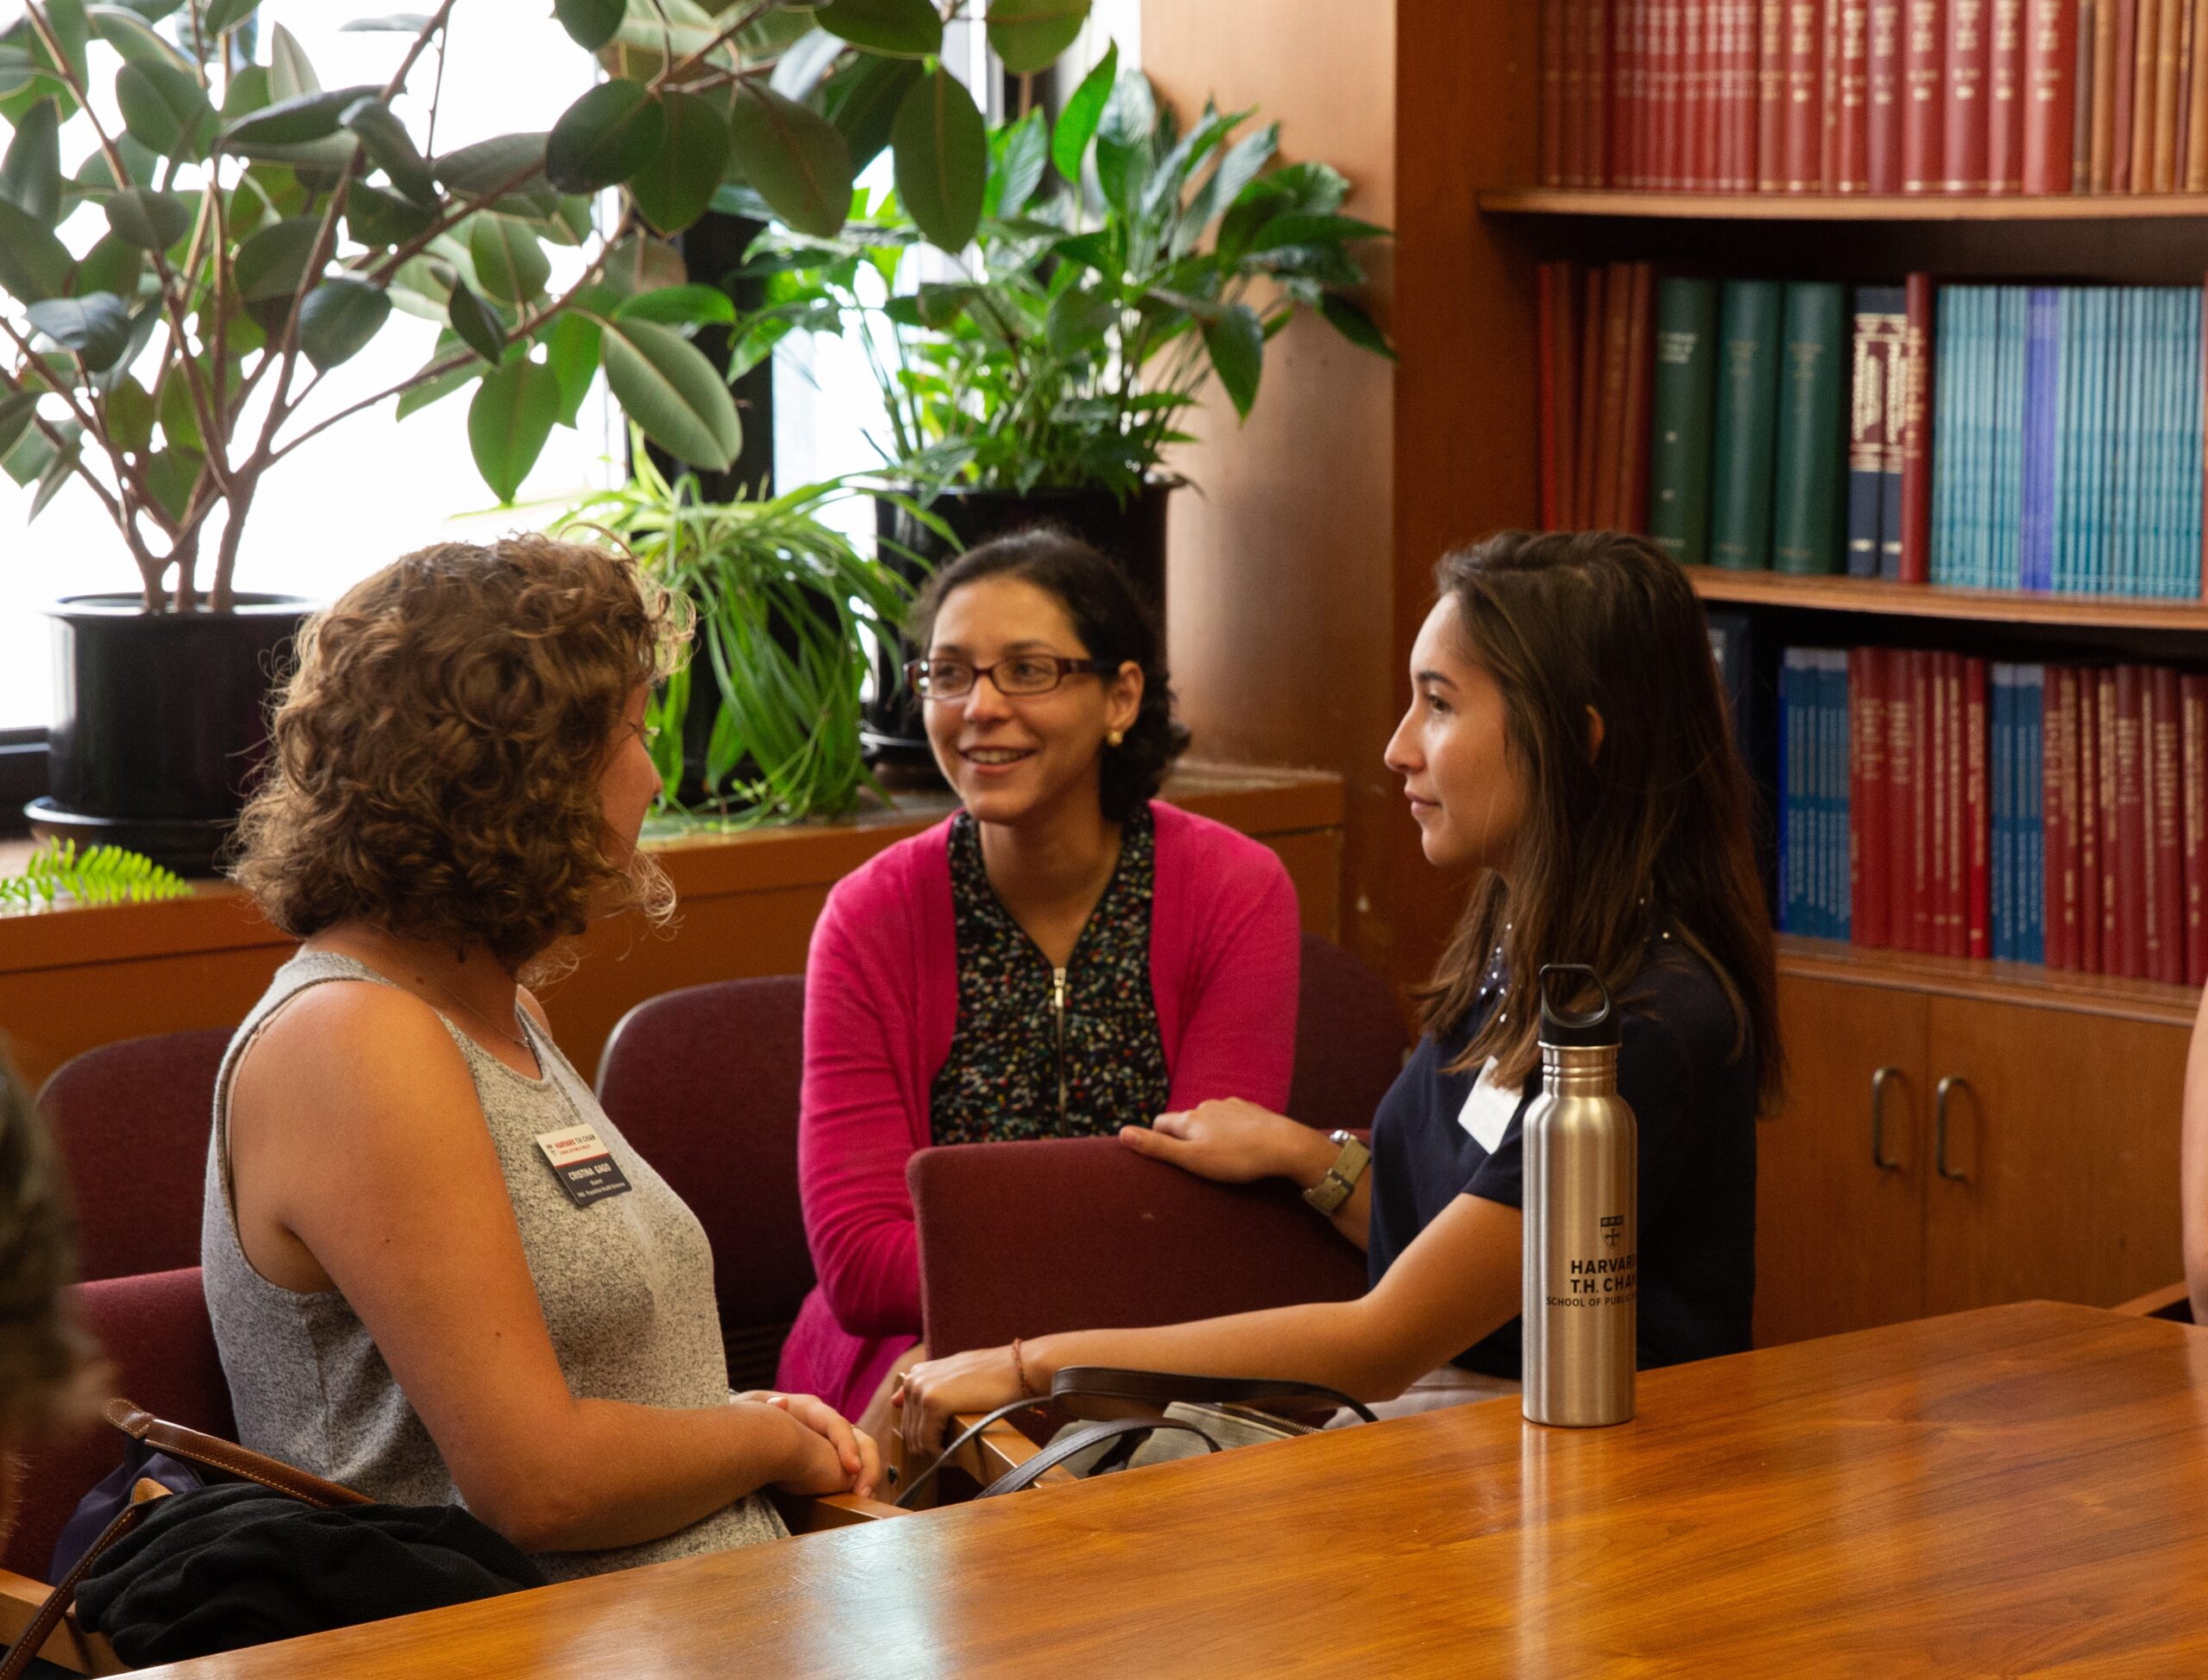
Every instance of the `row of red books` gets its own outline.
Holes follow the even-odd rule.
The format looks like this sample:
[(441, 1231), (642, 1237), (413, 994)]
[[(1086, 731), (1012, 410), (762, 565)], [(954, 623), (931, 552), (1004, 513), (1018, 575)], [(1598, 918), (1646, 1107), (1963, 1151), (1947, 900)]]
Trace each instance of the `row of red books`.
[[(2003, 667), (1948, 652), (1863, 646), (1847, 653), (1849, 934), (1855, 943), (1961, 956), (2037, 956), (2052, 968), (2201, 987), (2208, 976), (2208, 674), (2144, 665)], [(1997, 931), (2011, 916), (2024, 931), (2022, 945)], [(2010, 698), (1989, 691), (1989, 671), (2008, 678)]]
[(2208, 0), (1544, 0), (1540, 162), (1543, 185), (1715, 192), (2033, 194), (2208, 191)]
[(1653, 270), (1647, 262), (1617, 262), (1581, 270), (1576, 263), (1553, 262), (1539, 266), (1536, 292), (1541, 519), (1545, 530), (1647, 530), (1648, 504), (1650, 398), (1653, 372)]

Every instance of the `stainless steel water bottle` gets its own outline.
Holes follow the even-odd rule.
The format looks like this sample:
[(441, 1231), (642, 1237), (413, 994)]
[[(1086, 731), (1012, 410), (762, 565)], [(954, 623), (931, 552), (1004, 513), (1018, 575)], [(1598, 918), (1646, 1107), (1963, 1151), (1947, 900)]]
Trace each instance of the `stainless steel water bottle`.
[[(1583, 1427), (1621, 1423), (1634, 1417), (1637, 1328), (1637, 1123), (1616, 1088), (1621, 1026), (1611, 1000), (1591, 968), (1559, 962), (1541, 969), (1540, 1042), (1543, 1086), (1523, 1120), (1522, 1410), (1529, 1421)], [(1571, 1013), (1552, 1003), (1552, 977), (1566, 992), (1593, 993), (1595, 1007)]]

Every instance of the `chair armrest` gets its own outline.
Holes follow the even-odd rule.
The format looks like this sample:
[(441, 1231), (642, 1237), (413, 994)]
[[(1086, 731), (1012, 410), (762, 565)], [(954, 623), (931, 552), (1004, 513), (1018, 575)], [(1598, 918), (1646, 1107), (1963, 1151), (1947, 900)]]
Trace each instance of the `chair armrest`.
[(2183, 1281), (2145, 1294), (2111, 1309), (2130, 1316), (2158, 1318), (2186, 1323), (2192, 1323), (2188, 1286)]
[(911, 1514), (887, 1501), (846, 1494), (812, 1497), (770, 1491), (768, 1495), (792, 1534), (811, 1533), (894, 1517), (901, 1517)]
[[(77, 1674), (106, 1676), (127, 1672), (104, 1636), (84, 1634), (76, 1626), (73, 1611), (56, 1627), (38, 1654), (46, 1660)], [(11, 1646), (30, 1624), (53, 1589), (46, 1583), (0, 1569), (0, 1642)]]

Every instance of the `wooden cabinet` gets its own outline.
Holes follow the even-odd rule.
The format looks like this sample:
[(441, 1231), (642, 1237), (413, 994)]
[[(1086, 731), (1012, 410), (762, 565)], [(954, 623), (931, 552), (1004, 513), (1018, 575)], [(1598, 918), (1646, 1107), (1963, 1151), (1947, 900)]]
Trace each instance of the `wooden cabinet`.
[(1782, 965), (1781, 1023), (1792, 1072), (1788, 1104), (1759, 1129), (1757, 1341), (1767, 1345), (2032, 1297), (2111, 1306), (2181, 1276), (2178, 1165), (2180, 1111), (2189, 1029), (2169, 999), (2123, 1014), (1990, 996), (1959, 981), (1942, 987), (1898, 965), (1883, 980), (1841, 978), (1834, 971), (1866, 962), (1836, 956)]

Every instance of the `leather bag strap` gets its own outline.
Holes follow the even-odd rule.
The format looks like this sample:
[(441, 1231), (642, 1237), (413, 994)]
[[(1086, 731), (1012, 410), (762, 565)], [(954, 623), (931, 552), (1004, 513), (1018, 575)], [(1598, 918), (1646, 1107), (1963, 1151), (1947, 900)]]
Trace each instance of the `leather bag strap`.
[(233, 1479), (252, 1483), (323, 1509), (372, 1503), (367, 1495), (232, 1442), (157, 1418), (126, 1400), (118, 1398), (108, 1401), (102, 1412), (110, 1423), (135, 1440)]
[(1241, 1405), (1263, 1408), (1313, 1409), (1319, 1407), (1347, 1407), (1365, 1422), (1377, 1421), (1370, 1407), (1343, 1392), (1321, 1385), (1286, 1380), (1206, 1376), (1106, 1367), (1068, 1366), (1053, 1376), (1051, 1400), (1060, 1410), (1076, 1419), (1109, 1416), (1118, 1407), (1133, 1404), (1157, 1410), (1176, 1402)]
[(979, 1500), (1023, 1490), (1069, 1458), (1102, 1442), (1138, 1432), (1180, 1431), (1196, 1435), (1209, 1453), (1220, 1451), (1218, 1443), (1208, 1433), (1193, 1424), (1150, 1417), (1133, 1417), (1087, 1421), (1068, 1430), (1032, 1457), (998, 1477), (975, 1496)]
[(51, 1590), (31, 1620), (0, 1663), (0, 1680), (18, 1680), (73, 1606), (78, 1587), (93, 1564), (115, 1544), (142, 1521), (155, 1500), (135, 1500), (118, 1513), (59, 1584)]

